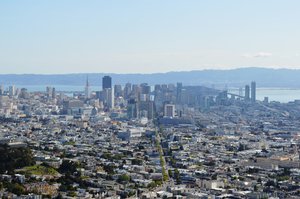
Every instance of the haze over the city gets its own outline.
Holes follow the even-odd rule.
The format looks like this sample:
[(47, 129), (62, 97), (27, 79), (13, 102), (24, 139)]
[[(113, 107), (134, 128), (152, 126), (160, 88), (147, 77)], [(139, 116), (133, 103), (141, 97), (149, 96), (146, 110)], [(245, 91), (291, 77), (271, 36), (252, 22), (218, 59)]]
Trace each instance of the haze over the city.
[(298, 24), (300, 2), (295, 0), (279, 1), (280, 0), (222, 1), (212, 0), (208, 1), (200, 0), (181, 1), (175, 0), (157, 1), (78, 1), (74, 0), (58, 1), (19, 1), (0, 1), (0, 73), (83, 73), (87, 72), (138, 73), (148, 73), (172, 71), (183, 71), (209, 69), (226, 69), (244, 67), (295, 68), (300, 69), (300, 59), (299, 38), (300, 28)]

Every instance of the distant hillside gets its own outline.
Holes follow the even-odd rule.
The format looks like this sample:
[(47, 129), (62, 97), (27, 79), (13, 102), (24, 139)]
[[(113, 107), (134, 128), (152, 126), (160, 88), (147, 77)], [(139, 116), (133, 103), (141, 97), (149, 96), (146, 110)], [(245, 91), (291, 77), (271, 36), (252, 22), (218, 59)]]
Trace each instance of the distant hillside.
[(135, 83), (147, 83), (151, 85), (157, 84), (181, 82), (185, 85), (198, 85), (211, 86), (213, 85), (217, 87), (225, 86), (232, 87), (239, 87), (249, 83), (254, 79), (257, 83), (258, 87), (279, 87), (300, 88), (300, 70), (284, 69), (251, 68), (239, 68), (241, 69), (225, 70), (207, 70), (195, 71), (173, 72), (164, 73), (144, 74), (106, 74), (102, 73), (84, 74), (73, 74), (51, 75), (29, 74), (16, 75), (14, 74), (4, 74), (0, 75), (0, 84), (7, 85), (63, 85), (74, 85), (83, 86), (85, 83), (87, 75), (89, 76), (90, 84), (96, 86), (101, 85), (101, 79), (104, 75), (108, 75), (112, 76), (114, 84), (121, 84), (123, 85), (128, 82)]

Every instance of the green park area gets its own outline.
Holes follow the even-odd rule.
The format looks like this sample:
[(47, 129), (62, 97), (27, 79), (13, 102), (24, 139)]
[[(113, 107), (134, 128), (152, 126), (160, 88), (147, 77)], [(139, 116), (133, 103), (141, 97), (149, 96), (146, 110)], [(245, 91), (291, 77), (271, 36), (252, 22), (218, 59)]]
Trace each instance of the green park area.
[(59, 174), (56, 170), (50, 167), (48, 167), (40, 165), (36, 165), (32, 166), (28, 166), (23, 168), (22, 170), (25, 174), (30, 175), (55, 175)]

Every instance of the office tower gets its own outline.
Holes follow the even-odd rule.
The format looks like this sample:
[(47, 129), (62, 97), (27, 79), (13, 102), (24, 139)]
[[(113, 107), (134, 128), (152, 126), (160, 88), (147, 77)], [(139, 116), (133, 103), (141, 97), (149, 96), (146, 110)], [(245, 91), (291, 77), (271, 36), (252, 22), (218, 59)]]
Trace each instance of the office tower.
[(125, 99), (128, 99), (130, 96), (132, 91), (131, 88), (132, 87), (130, 83), (126, 83), (124, 90), (124, 95)]
[(112, 109), (114, 108), (114, 92), (112, 88), (107, 88), (103, 90), (104, 98), (104, 102), (107, 108)]
[(20, 92), (20, 93), (19, 97), (25, 99), (29, 99), (30, 96), (26, 88), (22, 88)]
[(134, 84), (133, 86), (132, 84), (132, 93), (134, 97), (138, 99), (139, 97), (140, 89), (139, 85)]
[(140, 94), (139, 97), (139, 101), (149, 101), (150, 99), (149, 100), (149, 95), (145, 94)]
[(52, 99), (56, 99), (56, 90), (53, 86), (52, 91)]
[(168, 84), (168, 90), (172, 92), (173, 91), (175, 91), (175, 85), (173, 84)]
[(243, 88), (239, 88), (239, 96), (243, 96)]
[(228, 99), (228, 94), (227, 90), (221, 92), (217, 95), (216, 99), (216, 103), (219, 105), (225, 105)]
[(151, 87), (146, 83), (144, 83), (140, 85), (139, 100), (140, 101), (149, 101), (150, 99)]
[(245, 88), (245, 101), (249, 101), (250, 99), (250, 89), (249, 85), (246, 85)]
[(108, 91), (108, 104), (109, 108), (113, 109), (114, 107), (114, 90), (112, 89), (108, 89), (109, 93)]
[(204, 99), (204, 107), (205, 109), (209, 109), (210, 107), (210, 101), (209, 96), (205, 96)]
[(9, 96), (11, 97), (15, 95), (15, 86), (13, 85), (11, 86), (9, 86)]
[(144, 83), (140, 85), (141, 89), (141, 94), (148, 94), (146, 95), (150, 94), (151, 90), (151, 87), (146, 83)]
[(10, 96), (2, 95), (0, 97), (0, 110), (2, 113), (9, 114), (12, 112), (13, 108), (13, 101), (8, 97)]
[(164, 109), (164, 116), (167, 117), (175, 117), (175, 105), (173, 104), (165, 104)]
[(0, 109), (10, 106), (11, 101), (8, 96), (0, 96)]
[(181, 103), (182, 89), (182, 83), (179, 83), (178, 81), (177, 86), (176, 99), (177, 103)]
[(52, 98), (52, 87), (47, 86), (46, 88), (46, 92), (47, 98)]
[(154, 117), (154, 102), (152, 101), (141, 101), (137, 103), (138, 111), (138, 116), (141, 117), (145, 117), (149, 119), (153, 119)]
[(99, 101), (103, 103), (104, 106), (106, 104), (106, 100), (105, 93), (106, 93), (104, 89), (103, 91), (98, 91), (96, 92), (96, 96), (99, 100)]
[(154, 90), (155, 94), (156, 94), (161, 91), (161, 85), (160, 84), (156, 84), (154, 87)]
[(102, 79), (102, 90), (107, 89), (111, 89), (112, 87), (112, 78), (109, 76), (104, 76)]
[(0, 95), (3, 95), (4, 93), (4, 89), (3, 85), (0, 85)]
[(251, 102), (256, 102), (256, 83), (257, 82), (253, 81), (251, 83)]
[(102, 89), (104, 89), (100, 93), (99, 99), (104, 102), (105, 106), (110, 109), (114, 108), (114, 89), (112, 87), (112, 78), (109, 76), (104, 76), (102, 79)]
[(132, 99), (130, 99), (129, 101), (128, 99), (127, 111), (127, 115), (128, 119), (130, 119), (137, 118), (138, 116), (138, 105), (136, 100)]
[(90, 87), (88, 78), (88, 76), (86, 80), (85, 91), (85, 98), (88, 99), (90, 98)]
[(122, 87), (121, 85), (114, 85), (114, 93), (115, 97), (118, 97), (123, 96)]
[(168, 90), (168, 85), (164, 84), (163, 85), (162, 83), (161, 88), (164, 92)]

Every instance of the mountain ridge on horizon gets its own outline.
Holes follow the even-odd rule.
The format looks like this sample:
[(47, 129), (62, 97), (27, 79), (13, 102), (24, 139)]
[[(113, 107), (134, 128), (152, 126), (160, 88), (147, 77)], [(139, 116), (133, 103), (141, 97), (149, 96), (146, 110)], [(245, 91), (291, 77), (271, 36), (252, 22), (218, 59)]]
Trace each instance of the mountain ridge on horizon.
[(142, 73), (138, 72), (136, 73), (132, 72), (128, 73), (106, 72), (85, 72), (65, 73), (0, 73), (0, 76), (7, 75), (14, 75), (18, 76), (25, 75), (39, 75), (43, 76), (54, 75), (76, 75), (83, 74), (87, 75), (92, 74), (111, 75), (151, 75), (160, 74), (179, 73), (198, 72), (212, 72), (219, 71), (221, 72), (241, 70), (246, 70), (250, 69), (250, 70), (254, 69), (261, 70), (274, 70), (276, 71), (281, 70), (296, 71), (300, 71), (300, 68), (279, 68), (259, 67), (237, 67), (239, 68), (219, 69), (215, 68), (211, 69), (204, 69), (188, 70), (172, 71), (160, 72)]
[(7, 85), (67, 85), (82, 86), (85, 84), (87, 76), (88, 76), (91, 85), (101, 85), (102, 81), (101, 79), (103, 75), (108, 75), (112, 76), (113, 82), (115, 84), (119, 84), (123, 85), (129, 82), (135, 84), (144, 83), (148, 83), (149, 85), (162, 84), (181, 82), (185, 85), (221, 86), (238, 87), (242, 87), (249, 83), (256, 80), (258, 87), (283, 87), (300, 88), (300, 69), (274, 68), (252, 67), (243, 67), (245, 68), (227, 69), (226, 70), (220, 69), (210, 69), (186, 71), (173, 71), (162, 73), (153, 73), (149, 74), (133, 73), (126, 74), (110, 73), (80, 73), (58, 74), (0, 74), (0, 84)]

